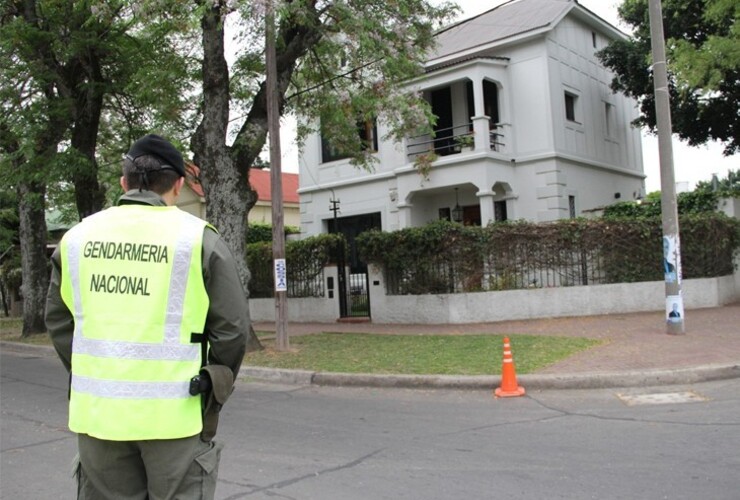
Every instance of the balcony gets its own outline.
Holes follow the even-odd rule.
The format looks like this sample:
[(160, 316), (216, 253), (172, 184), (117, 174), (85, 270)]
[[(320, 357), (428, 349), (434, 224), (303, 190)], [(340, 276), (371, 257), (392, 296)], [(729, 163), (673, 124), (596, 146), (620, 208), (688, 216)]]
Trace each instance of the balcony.
[[(437, 157), (456, 155), (464, 155), (474, 152), (495, 152), (502, 153), (506, 152), (505, 136), (503, 132), (507, 125), (503, 124), (492, 124), (489, 119), (484, 117), (480, 121), (486, 123), (481, 123), (476, 127), (475, 121), (447, 128), (437, 129), (434, 136), (427, 134), (407, 138), (406, 145), (406, 153), (410, 162), (414, 162), (420, 155), (434, 153)], [(483, 130), (482, 134), (475, 133), (478, 130)]]

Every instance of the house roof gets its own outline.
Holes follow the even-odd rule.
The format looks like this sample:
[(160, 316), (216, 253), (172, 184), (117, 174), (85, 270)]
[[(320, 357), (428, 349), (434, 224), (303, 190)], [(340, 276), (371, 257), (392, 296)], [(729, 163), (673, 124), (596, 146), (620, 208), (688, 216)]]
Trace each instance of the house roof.
[[(250, 183), (257, 192), (259, 201), (271, 201), (271, 179), (269, 170), (252, 169), (250, 172)], [(282, 182), (283, 201), (286, 203), (299, 203), (299, 197), (297, 192), (298, 188), (298, 174), (286, 173), (282, 173)]]
[(436, 66), (440, 63), (439, 59), (455, 58), (455, 54), (475, 52), (475, 48), (483, 49), (496, 43), (542, 29), (552, 28), (567, 14), (575, 8), (578, 14), (616, 34), (618, 30), (587, 9), (580, 6), (576, 0), (512, 0), (471, 18), (464, 20), (438, 31), (436, 35), (437, 46), (428, 59), (428, 66)]
[[(271, 203), (271, 183), (269, 170), (251, 169), (249, 176), (250, 183), (252, 187), (257, 193), (258, 197), (258, 201)], [(299, 203), (298, 188), (298, 174), (288, 173), (282, 173), (282, 181), (283, 203)], [(203, 189), (199, 179), (200, 169), (194, 164), (186, 162), (186, 182), (196, 195), (203, 197), (204, 195)]]

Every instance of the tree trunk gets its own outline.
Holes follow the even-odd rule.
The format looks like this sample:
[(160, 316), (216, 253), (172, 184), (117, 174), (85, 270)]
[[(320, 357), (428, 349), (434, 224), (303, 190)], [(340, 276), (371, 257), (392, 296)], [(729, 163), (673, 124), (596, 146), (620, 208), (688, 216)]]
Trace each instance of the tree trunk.
[[(206, 196), (206, 217), (219, 231), (234, 255), (244, 290), (248, 295), (249, 272), (246, 259), (247, 214), (256, 201), (256, 196), (249, 186), (248, 177), (248, 165), (236, 164), (226, 143), (229, 108), (229, 73), (224, 54), (224, 33), (220, 10), (218, 6), (207, 9), (202, 20), (203, 44), (203, 83), (204, 115), (192, 140), (195, 163), (200, 167), (201, 182)], [(250, 325), (247, 341), (247, 350), (252, 351), (264, 349)]]
[[(47, 162), (41, 161), (32, 163), (19, 154), (20, 144), (18, 139), (5, 122), (0, 121), (0, 150), (13, 156), (12, 162), (15, 173), (22, 173), (17, 178), (17, 192), (19, 203), (19, 233), (22, 279), (21, 291), (23, 298), (23, 321), (22, 336), (26, 337), (32, 335), (46, 332), (44, 317), (49, 271), (47, 267), (46, 244), (47, 227), (45, 220), (45, 198), (46, 186), (44, 182), (36, 179), (43, 179), (41, 170)], [(59, 141), (56, 136), (62, 128), (58, 122), (50, 122), (47, 127), (41, 134), (35, 152), (55, 151)], [(44, 147), (50, 143), (52, 147)]]
[(75, 100), (75, 122), (70, 145), (88, 160), (83, 167), (74, 171), (72, 178), (75, 188), (75, 200), (80, 220), (99, 211), (104, 207), (105, 199), (105, 191), (100, 185), (98, 178), (98, 167), (96, 155), (97, 138), (103, 101), (102, 92), (93, 90), (101, 86), (93, 84), (86, 90), (82, 90)]
[[(262, 150), (266, 140), (268, 128), (265, 84), (263, 83), (255, 96), (250, 111), (231, 148), (226, 146), (227, 129), (229, 110), (229, 74), (224, 55), (223, 21), (218, 4), (206, 11), (202, 19), (203, 45), (203, 81), (204, 115), (192, 141), (195, 162), (201, 168), (201, 180), (206, 196), (206, 207), (207, 217), (220, 231), (234, 253), (241, 270), (243, 286), (248, 291), (249, 272), (246, 262), (246, 236), (248, 228), (247, 215), (258, 199), (249, 184), (249, 169)], [(285, 94), (298, 60), (321, 39), (322, 32), (315, 27), (320, 25), (314, 2), (309, 2), (308, 10), (316, 19), (316, 26), (303, 25), (285, 28), (277, 37), (282, 40), (277, 56), (279, 107), (282, 113), (285, 100)], [(261, 346), (251, 331), (247, 350), (256, 345)]]
[(45, 219), (44, 201), (46, 186), (40, 182), (21, 182), (18, 187), (20, 228), (21, 263), (23, 279), (21, 289), (23, 297), (23, 320), (22, 337), (46, 332), (44, 317), (46, 294), (48, 287), (49, 270), (47, 266), (48, 260), (46, 254), (46, 239), (47, 229)]
[[(105, 192), (98, 180), (98, 165), (96, 157), (96, 148), (104, 97), (108, 83), (102, 72), (100, 51), (106, 50), (99, 45), (91, 46), (69, 61), (67, 68), (59, 73), (70, 93), (73, 104), (73, 128), (71, 134), (71, 146), (87, 160), (80, 168), (74, 170), (72, 178), (75, 189), (75, 200), (80, 220), (103, 209), (105, 202)], [(107, 38), (103, 32), (97, 35), (102, 39)], [(83, 26), (76, 26), (76, 30), (83, 30)]]

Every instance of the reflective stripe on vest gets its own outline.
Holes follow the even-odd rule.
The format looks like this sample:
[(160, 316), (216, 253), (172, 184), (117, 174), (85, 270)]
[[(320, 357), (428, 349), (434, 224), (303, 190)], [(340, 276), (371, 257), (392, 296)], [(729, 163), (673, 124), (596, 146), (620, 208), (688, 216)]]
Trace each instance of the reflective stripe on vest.
[(89, 339), (81, 335), (74, 338), (74, 354), (85, 354), (95, 356), (121, 359), (144, 360), (183, 361), (189, 361), (199, 359), (201, 352), (200, 344), (184, 345), (163, 345)]
[(119, 381), (101, 380), (80, 376), (72, 376), (72, 389), (81, 393), (93, 394), (102, 397), (118, 399), (178, 399), (191, 397), (189, 390), (189, 382), (163, 382)]

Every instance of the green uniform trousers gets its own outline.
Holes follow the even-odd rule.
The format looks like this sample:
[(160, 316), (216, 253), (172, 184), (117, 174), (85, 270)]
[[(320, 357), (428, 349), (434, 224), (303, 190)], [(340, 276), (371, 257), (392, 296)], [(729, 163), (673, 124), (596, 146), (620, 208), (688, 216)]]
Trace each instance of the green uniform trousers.
[(78, 485), (78, 500), (206, 500), (214, 498), (222, 443), (213, 442), (203, 442), (198, 435), (181, 439), (134, 441), (115, 441), (101, 440), (80, 433), (78, 437), (79, 461), (75, 468)]

